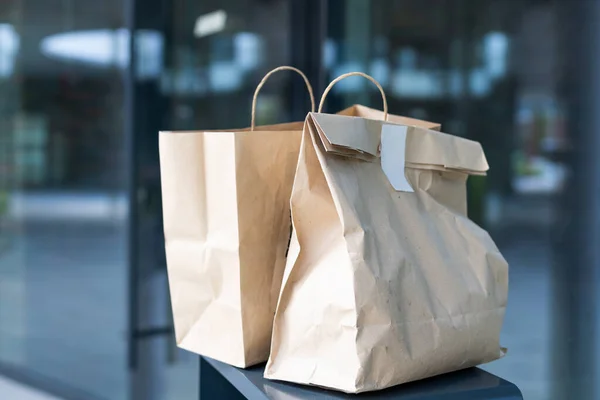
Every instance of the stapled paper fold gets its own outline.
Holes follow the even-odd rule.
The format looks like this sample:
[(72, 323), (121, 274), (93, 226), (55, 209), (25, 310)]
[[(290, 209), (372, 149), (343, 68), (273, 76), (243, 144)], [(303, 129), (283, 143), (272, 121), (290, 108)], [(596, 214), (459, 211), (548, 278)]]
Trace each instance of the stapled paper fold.
[(405, 158), (406, 140), (408, 127), (400, 125), (383, 124), (381, 132), (381, 162), (382, 168), (390, 183), (396, 191), (414, 192), (405, 175)]
[[(385, 119), (385, 113), (380, 110), (370, 108), (363, 105), (359, 105), (355, 104), (337, 113), (339, 115), (358, 117), (384, 121)], [(427, 129), (439, 131), (442, 126), (438, 123), (421, 120), (392, 114), (388, 114), (387, 121), (392, 123), (401, 124), (409, 126), (414, 126)]]
[(405, 166), (410, 168), (448, 170), (456, 171), (472, 175), (485, 175), (489, 167), (482, 148), (479, 143), (466, 139), (421, 127), (349, 116), (314, 113), (310, 113), (309, 117), (313, 120), (320, 138), (327, 152), (360, 159), (367, 161), (372, 161), (381, 156), (382, 130), (384, 126), (406, 126)]

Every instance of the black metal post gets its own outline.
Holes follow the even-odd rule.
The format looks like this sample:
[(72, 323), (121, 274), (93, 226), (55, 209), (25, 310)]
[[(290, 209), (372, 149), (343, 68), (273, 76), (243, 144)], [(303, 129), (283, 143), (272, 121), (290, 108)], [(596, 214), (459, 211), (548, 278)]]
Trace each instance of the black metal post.
[[(123, 73), (124, 101), (123, 119), (126, 142), (125, 150), (127, 177), (128, 210), (127, 231), (128, 243), (127, 247), (128, 285), (128, 363), (129, 369), (135, 369), (137, 365), (137, 348), (133, 339), (137, 325), (138, 294), (137, 290), (138, 272), (136, 267), (138, 263), (137, 245), (138, 241), (137, 228), (137, 184), (138, 166), (137, 153), (135, 149), (136, 142), (135, 133), (135, 86), (135, 71), (136, 61), (133, 36), (129, 42), (128, 50), (130, 65)], [(126, 28), (130, 33), (135, 32), (137, 20), (136, 15), (136, 0), (126, 0), (125, 4)]]
[[(290, 34), (291, 64), (304, 72), (311, 83), (318, 103), (321, 94), (325, 87), (325, 76), (323, 66), (323, 46), (326, 36), (326, 24), (327, 0), (290, 0)], [(306, 115), (308, 102), (304, 83), (299, 79), (292, 79), (291, 114), (293, 120), (304, 120)]]
[(169, 11), (173, 6), (171, 0), (127, 0), (127, 27), (130, 35), (129, 48), (129, 64), (125, 74), (124, 84), (126, 93), (125, 108), (126, 133), (128, 140), (127, 151), (129, 177), (128, 181), (129, 209), (128, 229), (129, 243), (128, 251), (129, 285), (129, 333), (128, 337), (130, 380), (130, 399), (135, 400), (156, 400), (164, 398), (166, 393), (166, 371), (172, 327), (168, 322), (168, 295), (164, 254), (157, 250), (163, 247), (162, 237), (159, 164), (158, 149), (158, 131), (163, 128), (163, 120), (167, 108), (165, 99), (160, 93), (157, 79), (142, 79), (137, 72), (143, 61), (138, 53), (137, 36), (141, 31), (150, 29), (166, 33), (165, 25), (169, 23)]

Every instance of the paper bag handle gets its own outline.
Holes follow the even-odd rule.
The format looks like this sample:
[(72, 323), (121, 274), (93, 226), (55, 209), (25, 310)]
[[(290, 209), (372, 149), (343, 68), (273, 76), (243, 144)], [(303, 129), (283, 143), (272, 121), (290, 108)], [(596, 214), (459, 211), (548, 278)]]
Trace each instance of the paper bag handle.
[(341, 80), (351, 76), (360, 76), (365, 78), (369, 80), (376, 85), (380, 92), (382, 97), (383, 103), (384, 120), (387, 121), (388, 117), (388, 106), (386, 96), (384, 91), (382, 87), (379, 82), (369, 75), (361, 72), (351, 72), (339, 76), (330, 83), (325, 90), (321, 98), (319, 105), (318, 112), (321, 113), (325, 98), (328, 94), (334, 85)]
[(257, 97), (260, 91), (270, 76), (276, 72), (284, 70), (290, 70), (295, 72), (299, 74), (303, 78), (310, 96), (311, 104), (311, 111), (314, 112), (315, 108), (315, 101), (312, 87), (308, 79), (303, 72), (298, 69), (294, 67), (288, 66), (281, 66), (272, 70), (265, 75), (258, 85), (256, 89), (254, 94), (252, 103), (251, 124), (251, 131), (254, 131), (255, 126), (256, 108)]

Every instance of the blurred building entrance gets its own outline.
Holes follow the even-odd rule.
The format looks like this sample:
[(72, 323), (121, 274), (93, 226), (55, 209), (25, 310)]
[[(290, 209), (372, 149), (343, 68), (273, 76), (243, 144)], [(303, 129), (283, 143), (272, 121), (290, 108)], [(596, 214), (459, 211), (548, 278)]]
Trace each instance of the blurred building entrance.
[[(487, 178), (469, 181), (469, 215), (489, 230), (511, 264), (510, 300), (502, 340), (510, 350), (508, 357), (485, 368), (519, 385), (527, 399), (547, 399), (551, 393), (551, 312), (569, 314), (570, 296), (577, 284), (552, 286), (553, 239), (577, 206), (557, 206), (569, 174), (569, 152), (594, 145), (589, 135), (574, 143), (568, 106), (573, 98), (564, 89), (563, 38), (576, 37), (584, 46), (586, 35), (568, 36), (563, 29), (595, 16), (591, 1), (569, 8), (552, 0), (505, 1), (501, 0), (175, 0), (3, 0), (0, 7), (0, 372), (69, 399), (197, 399), (198, 364), (196, 356), (176, 349), (173, 340), (163, 246), (157, 131), (240, 128), (250, 124), (250, 103), (255, 87), (266, 72), (279, 65), (295, 65), (308, 75), (318, 96), (330, 79), (353, 70), (368, 72), (384, 86), (392, 112), (442, 123), (443, 131), (481, 141), (492, 170)], [(308, 108), (303, 83), (286, 73), (271, 78), (258, 99), (257, 124), (302, 120)], [(379, 108), (379, 92), (360, 79), (345, 79), (328, 96), (327, 110), (333, 112), (355, 103)], [(582, 329), (559, 330), (566, 343)], [(555, 319), (575, 327), (584, 314), (575, 314), (579, 319)], [(582, 349), (572, 347), (571, 361), (575, 366)], [(587, 127), (595, 126), (589, 114), (581, 113)], [(594, 98), (580, 87), (573, 96)], [(570, 75), (594, 76), (585, 69)], [(572, 276), (558, 268), (563, 282)], [(551, 298), (562, 299), (551, 309)]]

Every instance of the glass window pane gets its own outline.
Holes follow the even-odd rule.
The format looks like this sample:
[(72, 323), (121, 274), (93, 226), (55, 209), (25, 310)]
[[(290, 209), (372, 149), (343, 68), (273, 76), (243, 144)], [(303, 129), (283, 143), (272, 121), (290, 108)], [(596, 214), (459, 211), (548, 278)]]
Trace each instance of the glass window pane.
[(85, 397), (124, 399), (127, 393), (126, 341), (126, 212), (123, 113), (122, 53), (116, 28), (123, 25), (123, 5), (119, 2), (95, 2), (32, 0), (11, 0), (0, 6), (0, 364), (33, 376), (40, 376), (61, 391)]

